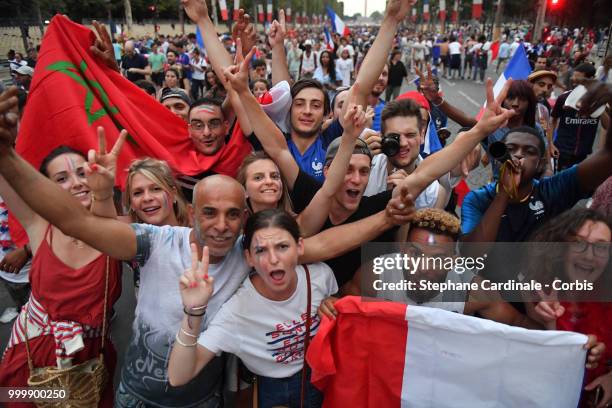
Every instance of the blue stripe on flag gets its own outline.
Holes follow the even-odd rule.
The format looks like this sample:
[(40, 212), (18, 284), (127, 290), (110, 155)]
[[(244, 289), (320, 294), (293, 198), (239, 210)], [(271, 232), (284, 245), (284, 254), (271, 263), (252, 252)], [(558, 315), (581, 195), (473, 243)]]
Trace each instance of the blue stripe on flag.
[(331, 21), (333, 32), (338, 32), (336, 25), (335, 17), (336, 17), (335, 13), (331, 7), (327, 6), (326, 7), (326, 11), (328, 15), (328, 16)]
[(504, 77), (507, 79), (511, 78), (517, 80), (527, 79), (532, 70), (527, 57), (525, 49), (522, 43), (517, 49), (514, 55), (508, 64), (504, 72)]

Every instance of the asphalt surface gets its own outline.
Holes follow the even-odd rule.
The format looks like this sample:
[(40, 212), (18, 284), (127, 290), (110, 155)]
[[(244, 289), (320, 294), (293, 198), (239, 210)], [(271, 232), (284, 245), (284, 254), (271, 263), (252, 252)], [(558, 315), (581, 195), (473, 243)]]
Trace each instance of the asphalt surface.
[[(115, 305), (116, 316), (112, 322), (111, 328), (112, 338), (118, 353), (118, 368), (122, 365), (124, 352), (131, 336), (131, 326), (133, 321), (135, 305), (135, 299), (132, 273), (127, 269), (123, 275), (123, 289), (121, 297)], [(465, 112), (472, 115), (476, 115), (485, 100), (485, 85), (477, 84), (470, 80), (451, 80), (441, 79), (440, 87), (444, 94), (444, 98), (451, 104), (460, 108)], [(480, 167), (471, 173), (468, 182), (471, 188), (482, 186), (487, 182), (490, 175), (490, 170)], [(0, 324), (0, 350), (3, 350), (9, 339), (12, 323), (8, 324)], [(6, 307), (14, 306), (4, 286), (0, 284), (0, 315)], [(448, 127), (453, 138), (461, 127), (456, 123), (449, 121)], [(416, 89), (413, 83), (405, 81), (401, 92)], [(487, 74), (495, 81), (497, 77), (492, 69)], [(117, 373), (115, 373), (115, 384), (117, 384)]]

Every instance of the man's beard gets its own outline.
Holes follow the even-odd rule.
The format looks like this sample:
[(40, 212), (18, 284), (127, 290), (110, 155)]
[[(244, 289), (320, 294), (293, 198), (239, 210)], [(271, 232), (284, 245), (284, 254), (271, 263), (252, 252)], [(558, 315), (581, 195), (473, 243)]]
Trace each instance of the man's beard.
[(374, 85), (376, 86), (372, 89), (371, 93), (374, 97), (379, 98), (384, 92), (384, 87), (382, 91), (378, 91), (377, 88), (378, 85)]

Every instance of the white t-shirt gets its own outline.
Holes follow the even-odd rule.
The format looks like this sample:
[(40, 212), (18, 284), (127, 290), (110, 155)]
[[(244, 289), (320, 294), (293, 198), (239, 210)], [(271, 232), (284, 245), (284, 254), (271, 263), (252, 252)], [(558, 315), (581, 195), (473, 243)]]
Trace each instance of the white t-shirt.
[(191, 59), (191, 64), (200, 68), (202, 68), (202, 72), (194, 68), (192, 71), (192, 78), (198, 80), (205, 80), (206, 78), (206, 70), (207, 64), (205, 59), (201, 57), (197, 60), (194, 58)]
[[(363, 196), (372, 196), (387, 190), (387, 184), (388, 170), (387, 172), (388, 157), (384, 154), (377, 154), (372, 160), (372, 164), (368, 183)], [(433, 208), (437, 201), (441, 183), (437, 180), (425, 188), (421, 194), (416, 198), (415, 203), (416, 209), (429, 208)], [(440, 180), (444, 181), (444, 187), (450, 190), (458, 181), (451, 178), (449, 173), (443, 175)], [(424, 159), (419, 155), (417, 159), (417, 166)]]
[(309, 72), (314, 73), (315, 67), (318, 66), (316, 53), (312, 50), (310, 56), (306, 53), (308, 52), (303, 52), (301, 58), (301, 66), (302, 72)]
[[(286, 301), (274, 301), (264, 297), (255, 289), (250, 279), (246, 279), (234, 296), (222, 307), (208, 327), (200, 336), (198, 343), (214, 353), (224, 351), (237, 355), (254, 374), (276, 378), (287, 378), (302, 369), (304, 359), (303, 346), (305, 332), (307, 297), (306, 275), (302, 265), (295, 268), (298, 278), (296, 292)], [(325, 263), (308, 264), (311, 278), (311, 335), (315, 335), (321, 323), (316, 311), (322, 300), (338, 291), (338, 287), (332, 271)]]
[(461, 45), (459, 42), (455, 41), (450, 43), (449, 44), (449, 51), (450, 55), (459, 54), (461, 54)]
[[(156, 329), (172, 337), (179, 328), (184, 314), (179, 288), (179, 280), (185, 270), (191, 267), (190, 228), (166, 226), (161, 227), (145, 224), (132, 224), (132, 228), (136, 231), (138, 246), (136, 260), (140, 266), (140, 285), (139, 296), (136, 308), (136, 324), (147, 326), (152, 329)], [(208, 274), (214, 278), (214, 292), (208, 304), (206, 316), (203, 323), (204, 329), (221, 307), (236, 291), (248, 274), (249, 268), (245, 261), (240, 236), (221, 263), (210, 264)]]
[(351, 86), (351, 74), (354, 69), (353, 59), (351, 58), (344, 59), (340, 58), (340, 59), (336, 60), (336, 66), (337, 70), (341, 73), (342, 77), (342, 86)]

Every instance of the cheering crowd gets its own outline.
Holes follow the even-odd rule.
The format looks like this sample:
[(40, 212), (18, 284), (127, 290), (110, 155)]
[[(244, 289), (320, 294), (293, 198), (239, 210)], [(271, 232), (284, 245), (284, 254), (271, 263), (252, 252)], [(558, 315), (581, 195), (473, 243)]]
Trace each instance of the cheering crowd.
[[(0, 277), (16, 306), (0, 318), (14, 324), (0, 367), (0, 387), (23, 387), (32, 382), (37, 368), (79, 369), (91, 362), (108, 377), (81, 391), (94, 407), (219, 407), (228, 393), (240, 393), (236, 403), (246, 405), (255, 397), (260, 406), (320, 407), (325, 395), (311, 384), (305, 350), (320, 326), (337, 315), (334, 305), (342, 296), (357, 295), (439, 308), (528, 329), (577, 331), (589, 336), (583, 402), (600, 408), (612, 403), (612, 308), (606, 302), (570, 302), (542, 293), (540, 301), (509, 303), (500, 296), (485, 301), (468, 291), (458, 301), (445, 298), (443, 293), (367, 292), (365, 283), (372, 279), (371, 264), (362, 262), (360, 247), (370, 242), (409, 243), (413, 251), (437, 257), (457, 243), (568, 242), (569, 253), (541, 255), (563, 257), (562, 267), (549, 275), (588, 280), (600, 288), (610, 284), (612, 137), (609, 122), (612, 93), (610, 56), (598, 67), (592, 61), (603, 34), (596, 30), (553, 30), (538, 44), (530, 44), (531, 33), (508, 27), (498, 48), (496, 70), (501, 70), (518, 49), (524, 49), (534, 69), (526, 80), (508, 80), (496, 96), (484, 73), (491, 62), (493, 44), (479, 31), (464, 25), (446, 36), (403, 26), (411, 5), (409, 0), (390, 0), (379, 28), (359, 28), (349, 37), (333, 35), (333, 44), (323, 42), (319, 31), (288, 29), (282, 10), (263, 36), (242, 9), (230, 34), (219, 36), (203, 0), (181, 0), (188, 16), (199, 28), (202, 44), (195, 35), (111, 39), (104, 26), (94, 23), (98, 38), (89, 50), (100, 64), (117, 71), (185, 122), (192, 154), (214, 159), (239, 142), (241, 153), (220, 170), (181, 175), (159, 157), (138, 157), (125, 172), (116, 165), (129, 133), (123, 129), (113, 146), (107, 146), (107, 129), (97, 127), (99, 148), (85, 152), (63, 145), (49, 151), (37, 170), (15, 151), (36, 60), (13, 67), (16, 85), (0, 94), (0, 178), (2, 253)], [(120, 368), (110, 336), (110, 320), (121, 291), (121, 273), (133, 273), (137, 299), (132, 336)], [(439, 79), (444, 77), (484, 82), (486, 105), (477, 119), (443, 99)], [(491, 182), (464, 195), (456, 187), (478, 166), (491, 166)], [(17, 247), (10, 238), (9, 213), (27, 233), (28, 243)], [(404, 80), (417, 78), (416, 90), (401, 93)], [(453, 138), (446, 127), (449, 119), (463, 127)], [(460, 276), (466, 283), (483, 278), (470, 271)], [(112, 378), (117, 369), (121, 376), (116, 390)], [(162, 119), (140, 118), (164, 127)], [(496, 155), (493, 147), (503, 145), (504, 155)], [(576, 203), (588, 198), (588, 209)], [(446, 272), (431, 279), (446, 280)]]

